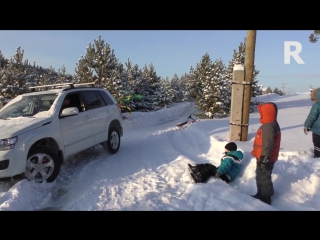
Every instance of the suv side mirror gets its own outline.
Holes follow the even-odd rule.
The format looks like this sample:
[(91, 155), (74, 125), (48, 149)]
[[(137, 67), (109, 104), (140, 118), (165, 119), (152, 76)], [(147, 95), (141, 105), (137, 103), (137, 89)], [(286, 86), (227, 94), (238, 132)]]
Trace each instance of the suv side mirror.
[(60, 115), (61, 118), (71, 116), (80, 114), (79, 113), (79, 111), (77, 107), (71, 107), (63, 109), (62, 113)]

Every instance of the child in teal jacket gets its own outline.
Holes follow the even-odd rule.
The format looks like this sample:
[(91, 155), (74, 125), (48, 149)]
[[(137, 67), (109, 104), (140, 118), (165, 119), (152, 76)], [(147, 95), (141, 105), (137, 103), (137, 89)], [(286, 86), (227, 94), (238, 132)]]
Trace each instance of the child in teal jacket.
[(241, 166), (240, 162), (243, 158), (243, 154), (241, 151), (237, 150), (237, 146), (233, 141), (225, 145), (225, 151), (224, 155), (221, 159), (220, 165), (221, 166), (217, 167), (210, 163), (200, 164), (193, 166), (189, 164), (188, 165), (191, 177), (195, 183), (202, 183), (206, 182), (212, 176), (216, 178), (219, 178), (228, 183), (234, 180), (237, 176), (241, 170)]
[(312, 139), (314, 147), (314, 157), (319, 159), (320, 155), (320, 88), (316, 88), (318, 89), (314, 89), (311, 93), (312, 101), (314, 102), (312, 106), (308, 116), (304, 124), (304, 133), (307, 134), (310, 130), (312, 133)]

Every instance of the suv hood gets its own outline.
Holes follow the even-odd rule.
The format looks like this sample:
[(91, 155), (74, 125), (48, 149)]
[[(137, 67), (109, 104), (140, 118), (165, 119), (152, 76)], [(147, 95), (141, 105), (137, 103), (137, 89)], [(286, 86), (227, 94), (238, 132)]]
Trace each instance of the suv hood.
[(39, 127), (43, 126), (43, 125), (51, 122), (52, 118), (52, 117), (41, 118), (23, 117), (17, 117), (19, 118), (5, 119), (7, 120), (0, 119), (0, 139), (4, 139), (12, 137), (17, 136), (24, 133)]

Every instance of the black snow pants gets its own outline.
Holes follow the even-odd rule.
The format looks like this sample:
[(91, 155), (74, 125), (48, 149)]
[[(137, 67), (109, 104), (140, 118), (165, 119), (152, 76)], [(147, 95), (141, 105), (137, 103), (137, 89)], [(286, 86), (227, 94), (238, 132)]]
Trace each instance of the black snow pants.
[(315, 158), (319, 158), (320, 156), (320, 135), (313, 133), (312, 134), (312, 139), (314, 147), (314, 156)]
[(266, 197), (272, 197), (270, 196), (274, 195), (274, 191), (272, 179), (271, 174), (272, 176), (272, 172), (274, 165), (274, 163), (270, 162), (266, 164), (261, 164), (259, 160), (260, 159), (257, 159), (256, 174), (256, 184), (258, 191), (262, 195)]
[[(199, 173), (200, 171), (201, 181), (203, 183), (204, 183), (208, 181), (208, 180), (211, 176), (214, 177), (216, 173), (217, 169), (218, 168), (214, 165), (209, 163), (206, 163), (202, 164), (197, 164), (196, 167), (198, 171)], [(222, 174), (219, 178), (228, 183), (230, 182), (229, 178), (224, 174)]]

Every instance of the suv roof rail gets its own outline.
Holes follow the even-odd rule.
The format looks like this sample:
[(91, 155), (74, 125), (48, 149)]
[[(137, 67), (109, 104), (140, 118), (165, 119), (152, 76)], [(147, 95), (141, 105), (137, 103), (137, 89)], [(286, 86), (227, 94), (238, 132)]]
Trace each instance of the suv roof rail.
[(35, 89), (41, 88), (52, 87), (53, 89), (56, 88), (62, 88), (64, 86), (69, 86), (70, 88), (74, 88), (76, 86), (80, 86), (91, 85), (89, 86), (94, 87), (94, 82), (89, 82), (91, 83), (83, 83), (79, 84), (69, 83), (53, 84), (49, 85), (42, 85), (30, 87), (28, 88), (32, 91), (30, 92), (35, 92)]

